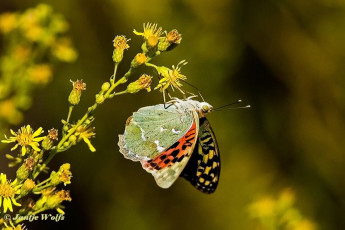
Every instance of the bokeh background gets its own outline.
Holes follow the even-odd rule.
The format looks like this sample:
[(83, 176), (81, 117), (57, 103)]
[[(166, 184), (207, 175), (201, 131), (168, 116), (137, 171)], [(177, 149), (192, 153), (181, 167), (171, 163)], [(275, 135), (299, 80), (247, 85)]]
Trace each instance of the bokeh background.
[[(32, 107), (25, 112), (22, 123), (10, 127), (16, 130), (23, 124), (29, 124), (36, 129), (41, 126), (46, 130), (61, 127), (60, 119), (65, 119), (68, 109), (67, 97), (71, 89), (70, 80), (83, 79), (87, 84), (87, 88), (71, 119), (80, 117), (91, 104), (102, 83), (108, 80), (113, 71), (112, 52), (112, 39), (121, 33), (131, 39), (130, 46), (119, 69), (119, 74), (124, 74), (135, 54), (140, 51), (141, 39), (132, 33), (134, 28), (141, 32), (143, 22), (156, 22), (166, 30), (177, 29), (183, 36), (181, 45), (152, 62), (170, 67), (185, 59), (190, 63), (181, 69), (190, 83), (198, 87), (207, 101), (216, 107), (241, 99), (253, 108), (214, 112), (208, 116), (217, 137), (221, 153), (222, 169), (219, 186), (214, 195), (203, 195), (181, 178), (168, 190), (160, 189), (139, 164), (124, 159), (117, 148), (118, 134), (123, 132), (126, 118), (141, 107), (163, 102), (161, 94), (155, 91), (116, 97), (100, 106), (95, 113), (96, 139), (91, 140), (98, 151), (91, 153), (85, 144), (81, 144), (57, 156), (50, 166), (55, 170), (64, 162), (72, 163), (73, 183), (66, 188), (71, 189), (72, 203), (66, 203), (66, 220), (55, 223), (50, 221), (26, 223), (27, 229), (158, 229), (162, 230), (181, 229), (271, 229), (264, 219), (276, 217), (273, 207), (284, 195), (294, 201), (294, 216), (288, 218), (305, 220), (296, 228), (278, 228), (283, 229), (345, 229), (345, 182), (344, 178), (345, 158), (345, 73), (345, 2), (341, 0), (283, 0), (279, 1), (265, 0), (218, 0), (208, 1), (186, 0), (133, 0), (129, 1), (111, 0), (38, 1), (34, 0), (0, 0), (0, 12), (23, 11), (40, 3), (47, 3), (69, 23), (69, 33), (79, 57), (75, 62), (58, 64), (50, 83), (34, 91)], [(3, 145), (0, 157), (0, 170), (15, 178), (15, 170), (6, 168), (8, 161), (4, 155), (10, 151)]]

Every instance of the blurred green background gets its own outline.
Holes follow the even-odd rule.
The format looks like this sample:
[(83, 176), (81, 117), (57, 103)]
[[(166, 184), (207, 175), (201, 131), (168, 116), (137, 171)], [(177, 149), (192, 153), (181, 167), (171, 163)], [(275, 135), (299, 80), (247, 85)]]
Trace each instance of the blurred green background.
[[(129, 1), (111, 0), (43, 1), (51, 5), (55, 11), (61, 13), (70, 25), (69, 34), (79, 55), (75, 63), (58, 65), (52, 82), (35, 93), (33, 106), (25, 113), (24, 124), (29, 124), (36, 129), (41, 126), (46, 130), (61, 127), (60, 120), (66, 118), (68, 107), (67, 97), (72, 87), (69, 80), (83, 79), (87, 84), (87, 88), (71, 119), (78, 119), (92, 102), (102, 83), (108, 80), (113, 71), (112, 52), (112, 39), (117, 35), (123, 34), (132, 39), (129, 43), (131, 47), (125, 54), (124, 60), (119, 67), (119, 73), (123, 75), (127, 71), (130, 61), (139, 50), (142, 40), (131, 32), (135, 29), (141, 32), (143, 22), (155, 22), (168, 31), (175, 28), (183, 35), (182, 43), (176, 49), (157, 58), (153, 63), (168, 66), (175, 65), (184, 58), (190, 63), (182, 69), (189, 82), (200, 89), (207, 102), (215, 106), (220, 106), (240, 99), (252, 105), (252, 109), (232, 110), (211, 113), (208, 117), (216, 134), (221, 153), (222, 169), (219, 186), (214, 195), (203, 195), (181, 178), (168, 190), (160, 189), (139, 164), (124, 159), (117, 148), (118, 134), (123, 132), (126, 118), (141, 107), (163, 102), (161, 94), (157, 91), (121, 96), (108, 101), (97, 109), (95, 115), (96, 139), (91, 140), (98, 151), (92, 154), (84, 143), (58, 155), (50, 167), (56, 170), (64, 162), (72, 163), (73, 183), (66, 188), (71, 190), (72, 202), (66, 204), (66, 220), (56, 223), (47, 221), (26, 223), (28, 229), (158, 229), (162, 230), (179, 229), (266, 229), (253, 219), (248, 211), (250, 204), (264, 196), (277, 197), (284, 188), (290, 188), (296, 195), (295, 208), (319, 229), (345, 229), (345, 182), (344, 178), (345, 158), (345, 73), (345, 0), (279, 0), (250, 0), (246, 1), (226, 0), (201, 1), (193, 0), (133, 0)], [(10, 11), (21, 11), (35, 6), (42, 1), (0, 0), (0, 13)], [(15, 171), (7, 168), (6, 148), (0, 156), (0, 169), (14, 179)], [(304, 225), (304, 230), (315, 229)]]

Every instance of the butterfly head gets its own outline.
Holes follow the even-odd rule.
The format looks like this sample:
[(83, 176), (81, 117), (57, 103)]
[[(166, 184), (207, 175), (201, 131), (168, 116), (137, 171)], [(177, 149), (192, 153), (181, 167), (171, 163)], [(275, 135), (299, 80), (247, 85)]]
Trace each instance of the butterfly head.
[(199, 113), (202, 115), (206, 115), (206, 114), (211, 112), (213, 108), (209, 103), (205, 102), (200, 102), (199, 107), (198, 105), (199, 109)]

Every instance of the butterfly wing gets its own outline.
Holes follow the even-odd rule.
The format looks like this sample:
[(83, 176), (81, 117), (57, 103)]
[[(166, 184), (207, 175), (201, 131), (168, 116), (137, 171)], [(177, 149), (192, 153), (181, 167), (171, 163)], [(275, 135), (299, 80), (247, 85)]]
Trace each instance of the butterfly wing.
[(191, 127), (186, 134), (171, 146), (156, 157), (150, 160), (146, 161), (141, 161), (143, 168), (154, 176), (156, 182), (160, 187), (165, 188), (169, 188), (177, 179), (187, 164), (191, 156), (196, 143), (198, 132), (198, 122), (194, 121)]
[(169, 188), (179, 176), (187, 164), (192, 154), (197, 138), (199, 126), (198, 114), (195, 112), (186, 112), (178, 110), (174, 104), (165, 109), (163, 105), (156, 105), (142, 108), (133, 114), (127, 121), (124, 135), (119, 135), (119, 143), (120, 151), (125, 157), (134, 161), (140, 161), (144, 169), (153, 175), (158, 185), (163, 188)]
[(183, 177), (199, 190), (205, 193), (213, 193), (216, 189), (218, 184), (220, 173), (220, 157), (219, 150), (216, 139), (215, 135), (207, 119), (204, 117), (200, 118), (199, 125), (200, 125), (198, 139), (194, 151), (190, 160), (181, 175)]
[(124, 156), (126, 158), (134, 161), (147, 160), (153, 159), (175, 143), (189, 131), (194, 121), (192, 113), (187, 113), (179, 110), (174, 104), (169, 106), (168, 108), (164, 108), (163, 103), (158, 105), (145, 107), (140, 109), (136, 112), (127, 120), (124, 134), (119, 136), (119, 143), (120, 151)]

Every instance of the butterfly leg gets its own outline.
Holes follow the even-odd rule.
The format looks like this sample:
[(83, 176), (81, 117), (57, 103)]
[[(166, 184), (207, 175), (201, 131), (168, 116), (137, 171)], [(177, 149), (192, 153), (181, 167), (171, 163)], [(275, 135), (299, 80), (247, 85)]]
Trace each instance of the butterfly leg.
[(166, 102), (165, 91), (167, 92), (169, 98), (172, 99), (171, 95), (170, 95), (168, 90), (167, 89), (165, 90), (163, 90), (163, 95), (164, 105), (164, 109), (165, 109), (169, 108), (172, 104), (173, 103), (169, 103), (169, 105), (166, 105)]
[[(187, 84), (193, 88), (197, 90), (198, 94), (203, 101), (205, 102), (205, 101), (199, 89), (195, 86), (191, 84), (186, 81), (181, 79), (181, 81), (182, 81)], [(187, 91), (187, 93), (190, 93), (192, 95), (191, 98), (195, 96), (194, 94)]]

